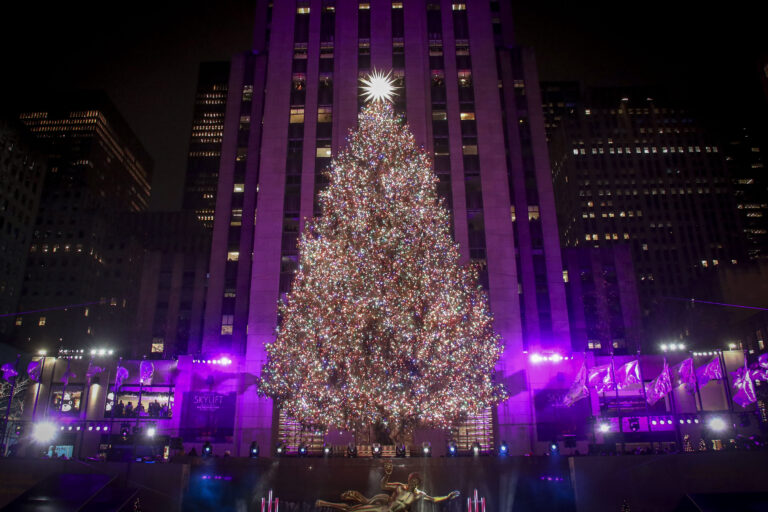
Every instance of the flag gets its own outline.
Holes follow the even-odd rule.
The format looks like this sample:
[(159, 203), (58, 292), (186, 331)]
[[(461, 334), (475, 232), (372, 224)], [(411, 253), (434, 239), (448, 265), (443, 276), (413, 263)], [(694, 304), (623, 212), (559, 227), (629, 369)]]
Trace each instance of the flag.
[(741, 407), (745, 407), (750, 404), (756, 402), (756, 396), (754, 383), (749, 370), (746, 365), (732, 373), (733, 377), (733, 386), (736, 391), (733, 395), (733, 401), (740, 405)]
[(76, 374), (70, 370), (70, 362), (68, 359), (67, 364), (67, 368), (65, 372), (62, 377), (62, 382), (66, 387), (68, 384), (70, 379), (72, 379), (76, 378)]
[(652, 381), (645, 386), (645, 390), (648, 404), (652, 405), (665, 396), (670, 392), (672, 388), (669, 368), (665, 359), (662, 372)]
[(703, 387), (711, 380), (718, 380), (723, 378), (723, 372), (719, 360), (719, 356), (715, 356), (711, 361), (704, 366), (697, 369), (696, 371), (699, 387)]
[(695, 390), (696, 380), (695, 372), (693, 362), (693, 358), (688, 358), (673, 367), (673, 374), (676, 385), (684, 384), (687, 391), (692, 393)]
[(10, 379), (18, 375), (18, 372), (14, 369), (14, 364), (10, 363), (5, 363), (0, 369), (2, 371), (4, 380), (10, 382)]
[(124, 381), (126, 379), (129, 377), (129, 373), (124, 367), (118, 366), (116, 370), (115, 385), (115, 391), (117, 391), (121, 388)]
[(619, 389), (622, 389), (632, 384), (636, 384), (641, 382), (640, 376), (639, 361), (637, 360), (633, 360), (623, 365), (615, 370), (616, 384)]
[(586, 363), (583, 363), (576, 376), (576, 378), (563, 398), (562, 404), (567, 407), (570, 407), (578, 401), (588, 396), (589, 392), (586, 385), (587, 383), (587, 374)]
[(602, 365), (591, 368), (588, 373), (587, 381), (587, 385), (593, 388), (598, 392), (604, 392), (613, 389), (613, 383), (610, 365)]
[(30, 379), (35, 382), (38, 382), (41, 376), (42, 366), (40, 361), (31, 361), (28, 365), (27, 369), (27, 373)]
[(751, 371), (751, 376), (752, 380), (768, 381), (768, 353), (759, 356), (758, 361), (750, 366)]
[(92, 361), (89, 364), (86, 374), (87, 379), (91, 379), (96, 375), (105, 371), (105, 368), (94, 365)]
[(150, 383), (153, 376), (154, 370), (154, 366), (152, 362), (146, 360), (141, 362), (140, 367), (140, 378), (143, 383)]

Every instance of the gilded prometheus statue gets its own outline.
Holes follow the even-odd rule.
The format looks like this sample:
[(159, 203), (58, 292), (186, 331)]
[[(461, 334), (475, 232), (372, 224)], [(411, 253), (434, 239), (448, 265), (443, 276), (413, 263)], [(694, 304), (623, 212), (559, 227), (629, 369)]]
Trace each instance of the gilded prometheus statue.
[(410, 510), (411, 505), (422, 499), (428, 501), (437, 503), (458, 497), (460, 491), (453, 491), (446, 496), (438, 497), (429, 496), (421, 489), (422, 479), (418, 473), (411, 473), (408, 477), (407, 483), (390, 482), (389, 478), (393, 470), (393, 465), (391, 461), (386, 461), (384, 467), (384, 476), (381, 484), (382, 490), (390, 492), (391, 494), (378, 494), (369, 499), (356, 491), (351, 490), (343, 492), (340, 499), (350, 503), (334, 503), (321, 500), (316, 500), (316, 506), (351, 512), (405, 512)]

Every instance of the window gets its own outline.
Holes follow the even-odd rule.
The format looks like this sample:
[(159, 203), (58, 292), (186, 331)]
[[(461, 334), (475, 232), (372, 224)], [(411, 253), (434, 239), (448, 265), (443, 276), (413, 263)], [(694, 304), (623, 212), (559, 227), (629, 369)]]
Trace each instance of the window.
[(540, 219), (540, 215), (539, 206), (537, 205), (529, 205), (528, 208), (528, 217), (529, 221), (532, 220), (538, 220)]
[(327, 158), (331, 157), (331, 148), (329, 147), (317, 147), (316, 152), (316, 157), (319, 158)]
[(227, 261), (238, 261), (239, 259), (239, 251), (229, 251), (227, 254)]
[(290, 123), (304, 123), (304, 108), (291, 108), (290, 113)]
[(332, 107), (319, 107), (318, 110), (318, 120), (317, 118), (318, 123), (327, 123), (332, 122)]
[(152, 341), (151, 348), (151, 352), (154, 353), (163, 353), (164, 351), (164, 339), (155, 337)]
[(252, 101), (253, 91), (253, 85), (244, 85), (243, 87), (242, 96), (242, 100), (243, 102)]
[(460, 115), (460, 119), (463, 121), (468, 120), (475, 120), (475, 113), (473, 112), (462, 112)]
[(244, 184), (239, 183), (235, 183), (237, 184), (234, 184), (234, 192), (237, 193), (243, 193), (244, 191)]
[(222, 315), (222, 320), (221, 335), (232, 335), (233, 331), (233, 315)]
[(45, 326), (46, 324), (46, 318), (45, 316), (41, 316), (39, 319), (38, 324), (40, 326)]
[(15, 325), (18, 326), (22, 326), (22, 317), (17, 317), (15, 321)]

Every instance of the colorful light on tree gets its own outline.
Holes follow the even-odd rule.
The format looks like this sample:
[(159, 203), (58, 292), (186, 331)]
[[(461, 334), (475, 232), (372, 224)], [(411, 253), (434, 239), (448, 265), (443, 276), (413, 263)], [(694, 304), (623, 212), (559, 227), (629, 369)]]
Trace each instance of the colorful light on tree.
[(267, 346), (269, 359), (262, 372), (261, 391), (275, 399), (280, 407), (305, 426), (352, 429), (378, 424), (389, 432), (393, 440), (402, 440), (416, 425), (448, 427), (499, 402), (505, 396), (501, 386), (493, 382), (493, 371), (502, 351), (498, 335), (494, 332), (485, 294), (477, 283), (477, 268), (459, 265), (459, 251), (451, 236), (449, 213), (438, 197), (429, 155), (416, 146), (412, 133), (394, 114), (392, 106), (381, 98), (364, 107), (358, 117), (358, 128), (350, 133), (346, 148), (335, 158), (328, 173), (329, 185), (319, 196), (323, 214), (309, 223), (299, 242), (299, 263), (290, 292), (280, 308), (282, 319), (275, 342)]

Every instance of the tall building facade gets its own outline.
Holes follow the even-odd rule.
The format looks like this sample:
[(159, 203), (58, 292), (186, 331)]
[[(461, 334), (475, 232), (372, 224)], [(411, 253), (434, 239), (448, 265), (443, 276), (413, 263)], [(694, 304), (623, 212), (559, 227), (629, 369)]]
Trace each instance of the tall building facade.
[(39, 313), (16, 317), (16, 341), (27, 349), (52, 348), (62, 345), (76, 346), (96, 340), (117, 345), (123, 341), (134, 316), (131, 312), (137, 301), (138, 264), (142, 251), (138, 241), (123, 229), (115, 215), (121, 212), (138, 212), (146, 209), (149, 201), (152, 162), (145, 150), (106, 95), (94, 91), (33, 100), (19, 115), (20, 120), (40, 143), (48, 159), (48, 166), (24, 279), (20, 309)]
[(0, 341), (8, 342), (15, 320), (12, 314), (17, 312), (22, 288), (23, 278), (36, 218), (47, 163), (44, 155), (35, 148), (33, 142), (16, 120), (0, 118), (0, 316)]
[(125, 214), (120, 217), (128, 232), (137, 237), (143, 249), (135, 322), (128, 340), (133, 357), (172, 358), (198, 350), (200, 345), (210, 242), (210, 232), (192, 211), (162, 211)]
[(735, 264), (744, 259), (744, 246), (730, 178), (721, 149), (679, 104), (661, 99), (651, 91), (636, 89), (592, 89), (586, 94), (577, 117), (558, 128), (551, 146), (552, 168), (563, 244), (572, 247), (601, 247), (627, 244), (631, 246), (641, 299), (650, 339), (655, 342), (685, 335), (678, 309), (695, 279), (712, 267)]
[[(228, 82), (230, 66), (229, 62), (211, 62), (201, 64), (199, 69), (188, 155), (186, 177), (183, 199), (183, 210), (194, 211), (198, 218), (207, 228), (212, 228), (216, 201), (216, 195), (226, 106)], [(246, 115), (244, 122), (250, 122)]]
[[(433, 154), (440, 192), (453, 214), (454, 235), (464, 260), (482, 263), (481, 281), (488, 291), (496, 329), (506, 348), (498, 367), (499, 377), (512, 390), (510, 399), (491, 413), (495, 439), (505, 439), (516, 453), (530, 452), (538, 440), (527, 380), (525, 351), (568, 351), (570, 339), (558, 232), (536, 67), (532, 51), (516, 46), (512, 36), (510, 2), (390, 1), (312, 1), (258, 2), (253, 51), (234, 57), (230, 70), (201, 354), (228, 353), (243, 357), (243, 372), (257, 376), (266, 357), (265, 346), (275, 338), (278, 299), (288, 291), (298, 259), (297, 241), (305, 221), (318, 212), (316, 198), (325, 181), (321, 173), (344, 144), (347, 131), (355, 126), (360, 105), (359, 78), (374, 69), (392, 71), (399, 89), (395, 107), (405, 117), (418, 142)], [(243, 446), (255, 439), (264, 447), (274, 442), (273, 429), (278, 414), (270, 400), (258, 396), (253, 385), (240, 392), (235, 445)]]

